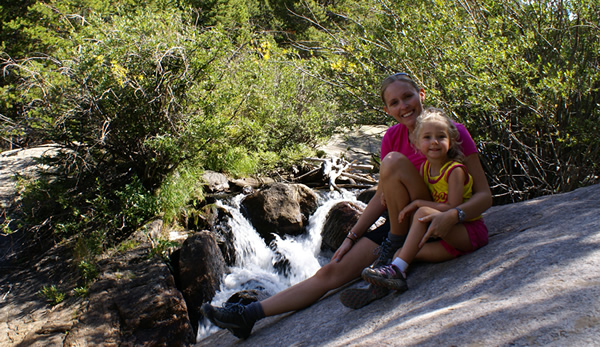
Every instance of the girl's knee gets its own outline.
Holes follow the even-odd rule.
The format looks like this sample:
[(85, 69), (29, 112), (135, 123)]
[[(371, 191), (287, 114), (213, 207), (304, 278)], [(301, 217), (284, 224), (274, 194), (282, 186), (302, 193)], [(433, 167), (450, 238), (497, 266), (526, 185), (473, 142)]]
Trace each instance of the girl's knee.
[(434, 212), (438, 212), (438, 211), (429, 207), (427, 207), (423, 206), (418, 208), (414, 215), (415, 220), (416, 219), (428, 216)]

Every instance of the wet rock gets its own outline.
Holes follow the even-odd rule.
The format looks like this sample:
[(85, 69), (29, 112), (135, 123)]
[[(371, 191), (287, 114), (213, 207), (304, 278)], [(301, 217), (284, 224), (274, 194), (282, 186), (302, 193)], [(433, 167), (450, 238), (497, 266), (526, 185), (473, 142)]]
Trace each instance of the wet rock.
[(242, 205), (252, 224), (267, 243), (270, 243), (274, 238), (273, 234), (282, 235), (299, 235), (305, 232), (309, 216), (317, 209), (317, 196), (312, 190), (304, 185), (298, 184), (290, 184), (276, 183), (266, 187), (261, 190), (249, 195), (243, 200)]
[(227, 303), (240, 303), (244, 305), (247, 305), (253, 302), (260, 301), (265, 299), (269, 296), (263, 291), (254, 289), (244, 290), (235, 293), (227, 299)]
[(211, 229), (215, 235), (218, 246), (223, 256), (226, 265), (231, 266), (235, 265), (236, 255), (236, 251), (234, 247), (234, 232), (231, 225), (226, 222), (233, 216), (225, 209), (223, 208), (215, 208), (217, 212), (216, 217)]
[(358, 220), (364, 209), (354, 202), (342, 201), (333, 206), (330, 210), (327, 216), (321, 233), (322, 237), (322, 242), (321, 247), (324, 249), (328, 249), (333, 251), (337, 250), (344, 240), (348, 233)]
[(222, 277), (225, 272), (225, 265), (223, 257), (217, 245), (214, 235), (208, 231), (203, 231), (194, 234), (183, 243), (179, 256), (179, 274), (181, 285), (181, 290), (187, 304), (189, 316), (196, 332), (198, 325), (198, 319), (201, 317), (200, 308), (203, 303), (211, 301), (220, 286)]
[(357, 200), (362, 202), (366, 204), (370, 203), (369, 202), (373, 197), (376, 193), (377, 189), (377, 186), (375, 186), (361, 191), (357, 197)]

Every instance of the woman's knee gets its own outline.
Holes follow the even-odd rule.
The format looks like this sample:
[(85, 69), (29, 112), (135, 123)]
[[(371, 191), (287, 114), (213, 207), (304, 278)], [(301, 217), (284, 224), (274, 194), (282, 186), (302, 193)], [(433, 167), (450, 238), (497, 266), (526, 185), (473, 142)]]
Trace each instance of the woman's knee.
[(340, 272), (344, 270), (338, 265), (340, 264), (335, 262), (331, 262), (324, 265), (315, 273), (314, 277), (318, 279), (321, 283), (323, 285), (327, 286), (329, 290), (334, 289), (343, 284), (344, 283), (339, 283), (342, 276), (344, 275)]
[(401, 172), (397, 169), (406, 168), (408, 164), (412, 167), (413, 166), (408, 157), (399, 152), (390, 152), (382, 159), (381, 164), (380, 171), (382, 175), (389, 172), (392, 173), (397, 172)]

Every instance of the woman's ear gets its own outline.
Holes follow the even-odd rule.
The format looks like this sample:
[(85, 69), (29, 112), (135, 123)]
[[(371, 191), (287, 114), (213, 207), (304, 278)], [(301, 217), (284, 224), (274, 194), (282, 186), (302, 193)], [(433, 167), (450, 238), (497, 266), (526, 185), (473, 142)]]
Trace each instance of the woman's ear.
[(422, 103), (424, 102), (425, 98), (425, 91), (422, 87), (419, 91), (420, 98)]

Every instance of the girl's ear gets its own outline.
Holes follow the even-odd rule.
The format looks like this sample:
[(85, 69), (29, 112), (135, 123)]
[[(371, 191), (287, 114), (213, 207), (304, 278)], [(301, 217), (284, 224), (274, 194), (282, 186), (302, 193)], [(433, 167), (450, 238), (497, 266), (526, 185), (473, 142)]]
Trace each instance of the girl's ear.
[(385, 113), (389, 115), (388, 109), (386, 104), (385, 106), (384, 104), (384, 109)]
[(424, 102), (425, 98), (425, 91), (422, 87), (419, 91), (420, 98), (422, 103)]

